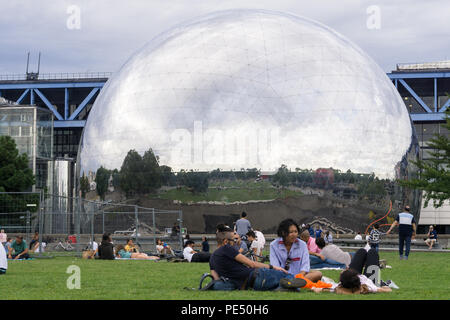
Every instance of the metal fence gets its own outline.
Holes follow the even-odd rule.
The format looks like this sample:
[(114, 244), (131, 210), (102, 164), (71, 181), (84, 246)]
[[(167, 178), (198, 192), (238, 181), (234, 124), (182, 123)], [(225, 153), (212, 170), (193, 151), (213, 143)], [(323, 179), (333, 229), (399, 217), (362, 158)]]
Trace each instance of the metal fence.
[(110, 233), (114, 244), (125, 244), (127, 239), (131, 239), (140, 247), (141, 251), (156, 254), (156, 238), (170, 244), (174, 250), (183, 250), (183, 235), (187, 233), (183, 226), (183, 220), (182, 211), (161, 210), (154, 208), (147, 208), (134, 204), (91, 201), (80, 198), (75, 198), (39, 193), (0, 193), (0, 229), (4, 229), (9, 237), (20, 235), (24, 236), (28, 244), (33, 243), (32, 251), (39, 256), (48, 255), (64, 255), (81, 254), (81, 251), (92, 246), (93, 240), (100, 244), (103, 233)]

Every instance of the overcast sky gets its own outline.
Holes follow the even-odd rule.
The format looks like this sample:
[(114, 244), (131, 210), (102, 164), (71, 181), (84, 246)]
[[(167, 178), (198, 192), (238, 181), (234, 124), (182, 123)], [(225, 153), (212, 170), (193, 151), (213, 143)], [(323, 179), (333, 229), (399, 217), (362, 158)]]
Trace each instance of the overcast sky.
[(450, 1), (445, 0), (283, 0), (88, 0), (56, 1), (52, 0), (0, 0), (0, 74), (14, 74), (25, 73), (27, 52), (31, 52), (30, 71), (36, 71), (38, 52), (42, 52), (40, 73), (67, 72), (90, 72), (117, 71), (131, 55), (158, 34), (177, 24), (214, 11), (239, 8), (276, 10), (306, 17), (321, 22), (347, 37), (363, 49), (388, 73), (395, 68), (397, 63), (441, 61), (450, 59)]

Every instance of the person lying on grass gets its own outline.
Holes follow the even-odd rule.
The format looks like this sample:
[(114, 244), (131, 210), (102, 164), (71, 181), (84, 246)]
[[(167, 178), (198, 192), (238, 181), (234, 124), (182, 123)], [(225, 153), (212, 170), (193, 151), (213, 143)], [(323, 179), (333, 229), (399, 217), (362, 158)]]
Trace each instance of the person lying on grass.
[(339, 284), (335, 287), (330, 289), (324, 288), (311, 288), (311, 290), (317, 293), (324, 291), (330, 291), (339, 294), (363, 294), (372, 293), (391, 292), (392, 290), (390, 287), (386, 286), (377, 287), (369, 277), (373, 275), (373, 273), (379, 271), (379, 258), (378, 253), (374, 248), (367, 251), (361, 247), (355, 254), (348, 268), (341, 272)]
[(117, 245), (116, 249), (117, 255), (118, 258), (133, 259), (139, 259), (146, 260), (144, 259), (155, 260), (159, 260), (159, 257), (153, 256), (148, 256), (147, 254), (143, 253), (128, 252), (126, 251), (124, 246), (122, 245)]
[[(234, 245), (234, 232), (231, 228), (222, 225), (218, 230), (216, 235), (218, 247), (213, 253), (210, 258), (210, 272), (215, 282), (211, 289), (214, 290), (229, 290), (242, 289), (240, 290), (251, 289), (260, 291), (281, 289), (292, 290), (297, 290), (306, 285), (305, 279), (296, 279), (284, 269), (280, 267), (265, 264), (251, 260), (244, 256)], [(218, 281), (223, 278), (228, 278), (228, 281)]]

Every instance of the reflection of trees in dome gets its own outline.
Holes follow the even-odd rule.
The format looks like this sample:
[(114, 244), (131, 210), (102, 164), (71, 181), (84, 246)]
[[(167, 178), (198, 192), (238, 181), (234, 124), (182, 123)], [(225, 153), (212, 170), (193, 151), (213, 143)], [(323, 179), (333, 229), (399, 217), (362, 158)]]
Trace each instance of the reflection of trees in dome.
[(87, 193), (90, 189), (89, 179), (86, 177), (84, 173), (83, 172), (83, 176), (80, 179), (80, 186), (81, 194), (82, 198), (85, 198)]
[(104, 200), (108, 187), (108, 183), (110, 175), (110, 170), (107, 169), (103, 167), (101, 167), (97, 170), (95, 179), (96, 185), (96, 190), (101, 199)]
[[(125, 193), (126, 197), (158, 192), (160, 196), (177, 185), (180, 195), (182, 186), (187, 191), (193, 194), (207, 194), (213, 187), (217, 192), (230, 193), (232, 189), (245, 191), (254, 196), (252, 189), (259, 189), (262, 198), (267, 199), (268, 194), (275, 194), (275, 198), (287, 196), (299, 196), (304, 194), (304, 188), (320, 190), (336, 197), (348, 199), (357, 199), (367, 201), (376, 205), (382, 205), (387, 195), (392, 196), (403, 193), (397, 191), (398, 187), (394, 182), (387, 179), (379, 179), (374, 173), (370, 174), (355, 173), (350, 170), (343, 171), (338, 169), (328, 168), (308, 169), (296, 168), (293, 172), (283, 163), (276, 172), (262, 172), (256, 168), (243, 168), (239, 171), (224, 171), (219, 168), (211, 171), (180, 170), (179, 172), (173, 172), (171, 167), (159, 164), (159, 159), (150, 148), (142, 157), (136, 150), (130, 150), (124, 159), (120, 170), (108, 170), (102, 167), (97, 172), (97, 187), (99, 195), (104, 198), (110, 177), (115, 188)], [(279, 187), (289, 188), (294, 192), (275, 192), (270, 190)], [(167, 188), (161, 189), (162, 185)]]
[[(158, 190), (161, 186), (162, 176), (161, 169), (158, 162), (159, 160), (151, 148), (145, 152), (142, 158), (137, 151), (133, 150), (129, 151), (122, 164), (120, 171), (120, 182), (119, 184), (121, 189), (126, 195), (143, 194)], [(164, 173), (166, 178), (168, 170), (170, 172), (169, 168), (164, 168)]]

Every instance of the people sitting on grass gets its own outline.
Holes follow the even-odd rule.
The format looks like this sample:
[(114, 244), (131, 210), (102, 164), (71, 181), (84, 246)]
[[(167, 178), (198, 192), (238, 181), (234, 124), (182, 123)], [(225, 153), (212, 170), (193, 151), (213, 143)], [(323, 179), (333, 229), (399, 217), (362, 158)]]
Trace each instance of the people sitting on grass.
[(9, 253), (9, 249), (11, 246), (12, 242), (12, 238), (8, 237), (5, 243), (4, 244), (4, 248), (7, 256)]
[(327, 258), (321, 254), (321, 250), (316, 243), (316, 239), (312, 238), (309, 234), (308, 230), (303, 230), (300, 235), (300, 239), (306, 243), (309, 255), (309, 260), (311, 269), (332, 268), (343, 268), (346, 266), (338, 262)]
[(125, 250), (125, 246), (120, 244), (121, 245), (117, 245), (116, 250), (116, 254), (117, 258), (128, 259), (150, 260), (159, 260), (159, 257), (155, 256), (149, 256), (145, 253), (130, 252)]
[(330, 244), (328, 243), (333, 243), (333, 238), (332, 233), (328, 230), (326, 230), (324, 236), (325, 243)]
[(362, 232), (358, 232), (356, 236), (355, 235), (354, 240), (363, 240), (361, 233)]
[(250, 244), (250, 247), (249, 252), (253, 255), (256, 260), (257, 261), (261, 261), (262, 259), (261, 255), (264, 247), (263, 243), (259, 241), (259, 236), (256, 235), (255, 231), (252, 230), (247, 233), (247, 238)]
[(427, 234), (427, 239), (426, 237), (425, 242), (428, 246), (430, 251), (431, 250), (432, 250), (433, 245), (437, 242), (437, 233), (433, 226), (431, 224), (429, 227), (429, 230)]
[[(233, 236), (234, 240), (234, 244), (240, 253), (245, 255), (248, 251), (248, 249), (247, 242), (242, 240), (241, 236), (236, 232), (235, 232)], [(247, 236), (244, 237), (247, 238)]]
[(124, 247), (127, 252), (138, 253), (139, 253), (139, 251), (138, 247), (134, 244), (132, 239), (126, 239), (126, 243), (125, 247)]
[(325, 239), (321, 238), (320, 238), (315, 241), (317, 245), (321, 251), (321, 255), (326, 259), (335, 261), (342, 264), (346, 267), (348, 267), (351, 261), (352, 256), (349, 252), (345, 252), (336, 245), (335, 245), (331, 243), (326, 244)]
[(17, 236), (15, 240), (12, 243), (10, 248), (9, 249), (8, 258), (11, 259), (29, 259), (29, 253), (28, 255), (29, 250), (27, 246), (25, 239), (24, 241), (22, 236)]
[(39, 234), (40, 233), (36, 232), (35, 233), (33, 236), (31, 242), (30, 240), (29, 248), (30, 252), (36, 252), (36, 251), (39, 247)]
[(92, 256), (94, 257), (98, 257), (98, 250), (99, 246), (95, 239), (95, 237), (94, 236), (90, 242), (89, 242), (88, 246), (89, 248), (92, 252)]
[[(295, 221), (291, 219), (286, 219), (279, 224), (277, 232), (278, 237), (270, 243), (270, 264), (287, 270), (290, 274), (295, 275), (301, 273), (308, 279), (315, 282), (321, 279), (322, 275), (321, 271), (310, 271), (310, 257), (306, 243), (298, 238), (299, 231), (299, 227)], [(309, 236), (308, 230), (305, 230), (306, 234)]]
[(0, 275), (5, 274), (7, 270), (8, 266), (7, 259), (7, 255), (4, 247), (1, 243), (0, 246)]
[(199, 252), (194, 250), (195, 242), (191, 240), (188, 240), (183, 251), (184, 260), (185, 259), (189, 262), (209, 262), (211, 255), (209, 252)]
[[(379, 287), (369, 277), (373, 277), (375, 272), (379, 272), (379, 258), (378, 253), (374, 248), (367, 251), (361, 247), (355, 254), (348, 268), (341, 272), (339, 282), (339, 284), (330, 290), (322, 288), (312, 288), (313, 291), (317, 293), (324, 291), (331, 291), (340, 294), (358, 294), (375, 293), (390, 292), (393, 290), (388, 286), (384, 285)], [(387, 281), (395, 287), (397, 286), (391, 281)]]
[(156, 239), (156, 249), (158, 254), (161, 255), (175, 255), (172, 249), (168, 244), (164, 242), (160, 239)]
[(0, 244), (3, 245), (6, 243), (7, 239), (8, 238), (6, 232), (5, 234), (4, 229), (1, 229), (0, 232)]
[(108, 260), (113, 260), (115, 259), (114, 250), (114, 246), (113, 246), (111, 237), (110, 233), (104, 233), (102, 237), (102, 241), (99, 247), (98, 246), (98, 251), (99, 259)]
[[(251, 260), (240, 253), (234, 245), (234, 230), (222, 224), (218, 229), (216, 236), (218, 247), (211, 256), (210, 261), (210, 269), (211, 275), (215, 281), (212, 290), (230, 290), (241, 289), (239, 290), (251, 289), (259, 291), (274, 290), (282, 288), (295, 290), (305, 285), (306, 281), (302, 279), (295, 279), (294, 276), (279, 266), (274, 266)], [(226, 282), (222, 279), (228, 279)]]

